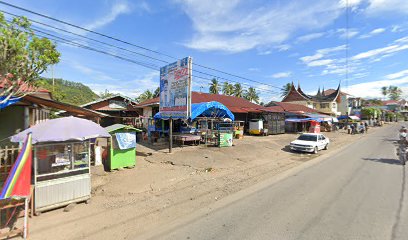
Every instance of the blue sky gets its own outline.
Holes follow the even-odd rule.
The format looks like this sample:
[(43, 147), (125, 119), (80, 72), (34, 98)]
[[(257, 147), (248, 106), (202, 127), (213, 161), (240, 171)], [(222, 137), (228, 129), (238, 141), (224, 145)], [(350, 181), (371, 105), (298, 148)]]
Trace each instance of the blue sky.
[[(335, 88), (341, 80), (343, 90), (357, 96), (366, 97), (381, 97), (379, 87), (390, 84), (402, 87), (406, 98), (408, 91), (408, 0), (340, 0), (298, 1), (224, 0), (213, 1), (193, 0), (132, 1), (118, 0), (42, 0), (32, 1), (15, 0), (13, 4), (38, 12), (160, 52), (179, 58), (191, 55), (194, 63), (214, 68), (260, 82), (266, 85), (208, 70), (194, 64), (193, 74), (204, 76), (196, 71), (204, 72), (218, 77), (240, 82), (257, 88), (263, 101), (279, 100), (279, 90), (273, 86), (280, 87), (288, 82), (300, 83), (303, 89), (310, 94), (316, 92), (318, 87)], [(57, 43), (62, 56), (61, 61), (54, 69), (54, 76), (74, 81), (82, 82), (98, 93), (106, 89), (135, 97), (147, 89), (154, 90), (159, 84), (159, 75), (157, 71), (111, 57), (61, 43)], [(119, 43), (18, 10), (0, 4), (0, 10), (4, 10), (72, 31), (81, 35), (98, 39), (134, 51), (170, 62), (175, 59)], [(138, 61), (151, 63), (162, 67), (164, 63), (111, 48), (57, 32), (48, 29), (50, 33), (77, 41), (79, 43)], [(208, 81), (193, 77), (193, 90), (208, 91)], [(346, 8), (349, 13), (347, 32)], [(49, 70), (46, 76), (52, 76)]]

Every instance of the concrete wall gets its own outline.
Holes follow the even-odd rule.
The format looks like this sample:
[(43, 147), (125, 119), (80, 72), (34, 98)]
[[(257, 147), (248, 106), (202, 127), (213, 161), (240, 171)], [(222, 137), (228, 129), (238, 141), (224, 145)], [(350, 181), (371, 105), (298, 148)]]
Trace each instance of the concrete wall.
[[(25, 130), (24, 125), (24, 107), (22, 106), (10, 106), (0, 110), (0, 140), (2, 140), (13, 135), (19, 131)], [(0, 142), (0, 145), (5, 142), (3, 141), (4, 142)]]

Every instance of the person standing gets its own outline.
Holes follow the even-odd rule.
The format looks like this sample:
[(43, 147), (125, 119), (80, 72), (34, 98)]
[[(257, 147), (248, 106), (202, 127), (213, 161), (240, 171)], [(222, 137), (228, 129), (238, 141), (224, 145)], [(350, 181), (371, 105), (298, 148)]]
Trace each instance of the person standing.
[(365, 133), (368, 133), (368, 129), (369, 127), (367, 122), (364, 122), (365, 129)]

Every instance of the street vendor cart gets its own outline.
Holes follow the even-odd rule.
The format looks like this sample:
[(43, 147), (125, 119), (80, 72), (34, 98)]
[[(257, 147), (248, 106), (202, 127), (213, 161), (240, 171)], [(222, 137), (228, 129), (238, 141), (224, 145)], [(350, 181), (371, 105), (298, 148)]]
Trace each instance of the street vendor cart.
[(40, 212), (67, 205), (71, 203), (86, 201), (90, 199), (91, 195), (90, 153), (90, 139), (101, 137), (109, 138), (110, 136), (108, 132), (97, 124), (91, 121), (74, 117), (66, 117), (46, 121), (38, 124), (15, 135), (11, 139), (12, 142), (21, 142), (28, 133), (32, 133), (32, 139), (34, 154), (33, 172), (34, 196), (34, 210), (35, 214), (39, 214)]
[(104, 128), (111, 134), (110, 143), (109, 154), (109, 158), (107, 162), (105, 162), (105, 168), (110, 171), (115, 169), (127, 167), (134, 167), (136, 163), (136, 133), (142, 131), (133, 127), (121, 124), (115, 124)]

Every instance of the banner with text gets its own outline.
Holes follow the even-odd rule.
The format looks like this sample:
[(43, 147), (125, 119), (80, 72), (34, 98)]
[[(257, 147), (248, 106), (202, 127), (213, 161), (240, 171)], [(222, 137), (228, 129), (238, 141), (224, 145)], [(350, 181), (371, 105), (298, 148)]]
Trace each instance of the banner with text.
[(192, 61), (191, 57), (187, 57), (165, 66), (160, 69), (160, 108), (161, 116), (170, 118), (178, 119), (176, 118), (188, 119), (191, 114), (191, 93), (192, 65)]

